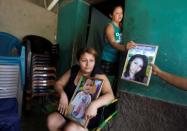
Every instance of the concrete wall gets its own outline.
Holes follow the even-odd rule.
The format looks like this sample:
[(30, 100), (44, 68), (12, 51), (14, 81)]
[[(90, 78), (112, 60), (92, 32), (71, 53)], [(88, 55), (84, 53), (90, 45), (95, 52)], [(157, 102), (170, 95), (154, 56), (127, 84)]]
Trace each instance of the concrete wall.
[(24, 0), (1, 0), (0, 3), (0, 31), (3, 32), (7, 32), (16, 36), (19, 38), (23, 38), (23, 36), (32, 34), (34, 35), (38, 35), (44, 37), (48, 39), (54, 43), (56, 43), (55, 40), (56, 32), (57, 20), (57, 16), (56, 14), (49, 11), (36, 5), (31, 3)]
[[(23, 1), (28, 1), (34, 3), (39, 6), (44, 7), (45, 7), (45, 3), (44, 0), (25, 0)], [(46, 5), (49, 5), (50, 4), (52, 0), (46, 0)]]
[[(53, 0), (47, 0), (43, 1), (45, 0), (24, 0), (27, 1), (31, 2), (41, 7), (46, 8), (48, 7)], [(58, 2), (53, 8), (51, 11), (55, 13), (59, 12), (58, 11)], [(47, 2), (45, 4), (45, 1)]]

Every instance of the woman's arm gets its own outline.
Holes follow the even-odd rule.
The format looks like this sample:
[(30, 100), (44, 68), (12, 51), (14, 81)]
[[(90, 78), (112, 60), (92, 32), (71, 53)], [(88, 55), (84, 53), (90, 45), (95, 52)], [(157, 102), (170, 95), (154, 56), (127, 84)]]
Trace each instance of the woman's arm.
[(58, 111), (62, 114), (64, 114), (66, 111), (68, 107), (68, 99), (66, 93), (64, 92), (64, 88), (66, 85), (70, 77), (70, 75), (71, 71), (69, 69), (68, 71), (64, 73), (60, 79), (56, 82), (55, 87), (55, 88), (60, 95), (59, 105), (58, 107)]
[(126, 51), (131, 48), (135, 47), (135, 43), (132, 41), (128, 42), (127, 45), (124, 45), (116, 43), (116, 41), (114, 35), (114, 30), (112, 24), (108, 24), (105, 30), (105, 33), (106, 37), (109, 42), (109, 45), (110, 43), (112, 47), (120, 51)]
[(101, 91), (102, 95), (98, 97), (99, 98), (95, 100), (91, 102), (91, 103), (85, 113), (85, 118), (88, 119), (89, 119), (97, 115), (97, 109), (101, 107), (110, 103), (114, 98), (113, 92), (109, 81), (107, 77), (104, 75), (96, 75), (96, 78), (102, 79), (104, 80), (103, 85)]
[(152, 64), (153, 75), (154, 74), (158, 76), (163, 79), (169, 83), (174, 85), (175, 86), (185, 90), (187, 90), (187, 79), (185, 78), (184, 78), (177, 76), (174, 75), (166, 72), (159, 69), (156, 65)]
[(109, 81), (107, 77), (105, 76), (107, 75), (96, 75), (96, 78), (101, 79), (102, 79), (104, 80), (103, 85), (101, 91), (102, 95), (97, 98), (99, 99), (97, 99), (91, 103), (98, 108), (110, 103), (114, 98), (114, 95)]
[(71, 70), (69, 70), (63, 74), (60, 78), (60, 79), (57, 80), (55, 84), (55, 88), (60, 95), (64, 90), (63, 89), (66, 85), (70, 77), (70, 74)]

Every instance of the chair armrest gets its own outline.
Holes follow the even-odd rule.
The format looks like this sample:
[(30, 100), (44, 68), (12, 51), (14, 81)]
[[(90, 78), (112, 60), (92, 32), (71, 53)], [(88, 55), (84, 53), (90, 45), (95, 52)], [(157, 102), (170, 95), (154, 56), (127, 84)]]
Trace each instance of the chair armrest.
[(118, 112), (116, 111), (114, 111), (111, 115), (106, 118), (96, 129), (96, 131), (99, 131), (104, 128), (109, 121), (116, 116)]
[(110, 105), (118, 102), (118, 98), (116, 98), (112, 100), (109, 104), (105, 105), (105, 106), (109, 106)]
[(117, 114), (116, 108), (118, 100), (116, 97), (115, 99), (114, 99), (109, 103), (106, 105), (105, 105), (98, 109), (98, 113), (101, 113), (101, 116), (100, 123), (104, 123), (102, 122), (105, 121), (107, 119), (109, 118), (107, 117), (111, 117), (111, 114), (115, 113), (113, 114)]

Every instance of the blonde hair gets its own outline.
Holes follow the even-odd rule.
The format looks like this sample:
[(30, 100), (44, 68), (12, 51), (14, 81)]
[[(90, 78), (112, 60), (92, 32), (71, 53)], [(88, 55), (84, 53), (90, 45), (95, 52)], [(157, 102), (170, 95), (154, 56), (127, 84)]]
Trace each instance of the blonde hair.
[(77, 53), (76, 57), (78, 61), (80, 60), (81, 56), (85, 54), (86, 53), (92, 54), (95, 58), (96, 59), (98, 55), (97, 51), (93, 48), (83, 48), (81, 49), (77, 52)]
[(89, 94), (95, 94), (96, 92), (96, 86), (95, 82), (91, 79), (88, 78), (85, 82), (84, 86), (84, 88), (87, 82), (87, 80), (90, 80), (91, 82), (91, 86), (90, 84), (91, 88), (90, 90), (89, 88)]
[(96, 92), (96, 85), (94, 81), (91, 89), (89, 92), (91, 94), (95, 94)]

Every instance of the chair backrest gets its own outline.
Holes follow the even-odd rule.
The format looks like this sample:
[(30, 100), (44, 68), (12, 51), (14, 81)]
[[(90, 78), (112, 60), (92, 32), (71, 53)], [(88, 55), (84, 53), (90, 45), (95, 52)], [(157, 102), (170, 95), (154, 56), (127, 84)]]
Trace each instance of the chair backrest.
[(19, 74), (20, 70), (19, 65), (0, 65), (0, 99), (3, 98), (15, 98), (17, 97), (17, 93), (18, 89), (17, 89), (19, 81)]
[(11, 66), (18, 64), (19, 64), (21, 73), (22, 85), (23, 88), (25, 81), (25, 47), (22, 46), (22, 44), (21, 40), (11, 34), (4, 32), (0, 32), (0, 65), (13, 65)]
[(19, 39), (12, 35), (4, 32), (0, 32), (0, 56), (18, 56), (20, 55), (21, 45), (21, 41)]
[(50, 94), (51, 87), (53, 87), (56, 77), (56, 67), (55, 69), (56, 63), (56, 58), (53, 56), (56, 55), (56, 46), (53, 45), (50, 41), (43, 37), (35, 35), (28, 35), (23, 38), (23, 43), (24, 43), (26, 47), (26, 51), (27, 71), (26, 70), (27, 78), (27, 84), (28, 90), (31, 90), (33, 96), (38, 95), (43, 96), (41, 95), (46, 95)]
[(51, 52), (51, 48), (53, 44), (48, 40), (45, 38), (40, 36), (34, 35), (28, 35), (24, 37), (23, 40), (23, 41), (26, 45), (26, 47), (29, 41), (31, 48), (31, 52), (36, 54), (40, 54), (49, 53)]

